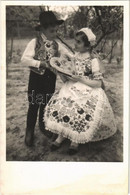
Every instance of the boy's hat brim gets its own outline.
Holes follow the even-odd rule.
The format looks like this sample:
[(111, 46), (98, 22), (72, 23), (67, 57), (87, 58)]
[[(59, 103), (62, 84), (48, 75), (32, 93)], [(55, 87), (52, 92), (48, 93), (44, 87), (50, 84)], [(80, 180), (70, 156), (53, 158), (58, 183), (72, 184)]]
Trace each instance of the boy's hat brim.
[(45, 27), (44, 26), (49, 24), (52, 25), (60, 25), (65, 21), (63, 20), (58, 20), (55, 15), (52, 11), (43, 11), (45, 12), (41, 12), (39, 16), (40, 25), (36, 26), (35, 29), (35, 30), (40, 31), (41, 27)]

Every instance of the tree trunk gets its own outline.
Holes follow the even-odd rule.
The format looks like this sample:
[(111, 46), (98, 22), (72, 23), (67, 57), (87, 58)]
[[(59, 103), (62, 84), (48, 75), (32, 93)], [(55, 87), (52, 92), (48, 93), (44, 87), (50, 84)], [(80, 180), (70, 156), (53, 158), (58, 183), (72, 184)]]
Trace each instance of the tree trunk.
[(113, 56), (113, 51), (115, 44), (116, 46), (117, 41), (114, 43), (113, 39), (112, 41), (111, 50), (109, 60), (108, 64), (109, 63), (111, 63)]
[(13, 50), (13, 40), (14, 42), (13, 37), (13, 31), (11, 34), (11, 43), (10, 56), (11, 61), (12, 60)]
[(19, 23), (17, 20), (17, 31), (18, 39), (22, 38), (21, 37), (20, 34)]
[(122, 42), (120, 46), (120, 56), (123, 57), (123, 40), (121, 40)]
[(113, 50), (112, 48), (110, 55), (110, 57), (108, 63), (111, 63), (113, 56), (112, 57), (113, 51)]
[(110, 55), (108, 63), (111, 63), (113, 56), (112, 57), (113, 51), (113, 41), (112, 39), (112, 43)]
[(64, 22), (64, 37), (65, 37), (67, 32), (66, 27), (66, 22)]
[(7, 36), (6, 38), (6, 76), (8, 79), (8, 56), (9, 58), (8, 54), (7, 41)]
[(106, 35), (104, 42), (101, 42), (101, 47), (100, 52), (103, 53), (104, 53), (104, 49), (106, 44), (107, 38), (107, 37)]
[[(13, 50), (13, 31), (11, 34), (11, 46), (9, 54), (9, 55), (10, 56), (6, 56), (7, 61), (6, 59), (6, 69), (7, 67), (6, 71), (6, 75), (8, 79), (8, 68), (9, 64), (12, 60)], [(7, 55), (7, 40), (6, 42), (6, 55)]]

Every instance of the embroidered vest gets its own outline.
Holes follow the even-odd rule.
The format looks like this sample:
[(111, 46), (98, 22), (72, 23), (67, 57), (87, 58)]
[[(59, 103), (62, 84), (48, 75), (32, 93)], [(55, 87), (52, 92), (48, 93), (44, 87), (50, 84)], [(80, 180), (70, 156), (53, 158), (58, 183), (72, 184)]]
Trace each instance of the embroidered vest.
[[(45, 39), (45, 40), (40, 36), (38, 36), (36, 40), (35, 53), (34, 59), (37, 60), (42, 61), (46, 61), (44, 62), (49, 63), (49, 61), (51, 58), (52, 57), (53, 57), (58, 55), (58, 44), (54, 41), (50, 41)], [(31, 70), (38, 74), (43, 75), (45, 71), (45, 69), (43, 70), (40, 69), (35, 67), (30, 67)]]

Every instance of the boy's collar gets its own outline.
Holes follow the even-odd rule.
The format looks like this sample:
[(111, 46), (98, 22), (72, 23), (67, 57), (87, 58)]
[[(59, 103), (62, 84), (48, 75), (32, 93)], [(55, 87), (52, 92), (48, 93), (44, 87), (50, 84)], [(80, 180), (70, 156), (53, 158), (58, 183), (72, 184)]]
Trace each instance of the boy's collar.
[(41, 36), (43, 40), (47, 40), (47, 37), (42, 33), (41, 32)]
[(49, 43), (54, 42), (52, 40), (48, 40), (46, 36), (44, 35), (46, 34), (41, 33), (41, 36), (43, 40), (44, 41), (51, 42)]

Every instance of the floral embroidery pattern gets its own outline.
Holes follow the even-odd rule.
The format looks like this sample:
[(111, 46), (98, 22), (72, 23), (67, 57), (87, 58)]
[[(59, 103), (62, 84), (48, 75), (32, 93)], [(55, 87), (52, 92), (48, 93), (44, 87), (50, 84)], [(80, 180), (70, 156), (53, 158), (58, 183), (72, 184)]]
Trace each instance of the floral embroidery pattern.
[[(67, 126), (73, 129), (73, 131), (84, 132), (89, 128), (89, 124), (93, 119), (94, 115), (94, 111), (96, 106), (94, 104), (96, 103), (87, 100), (85, 105), (81, 105), (82, 107), (79, 106), (75, 101), (71, 100), (71, 97), (65, 98), (66, 97), (60, 98), (59, 98), (55, 96), (54, 95), (48, 105), (49, 106), (47, 110), (47, 116), (49, 116), (51, 120), (56, 122), (59, 123), (64, 123), (64, 125), (67, 124)], [(71, 113), (69, 109), (69, 108), (71, 107)], [(55, 97), (56, 99), (53, 98)]]

